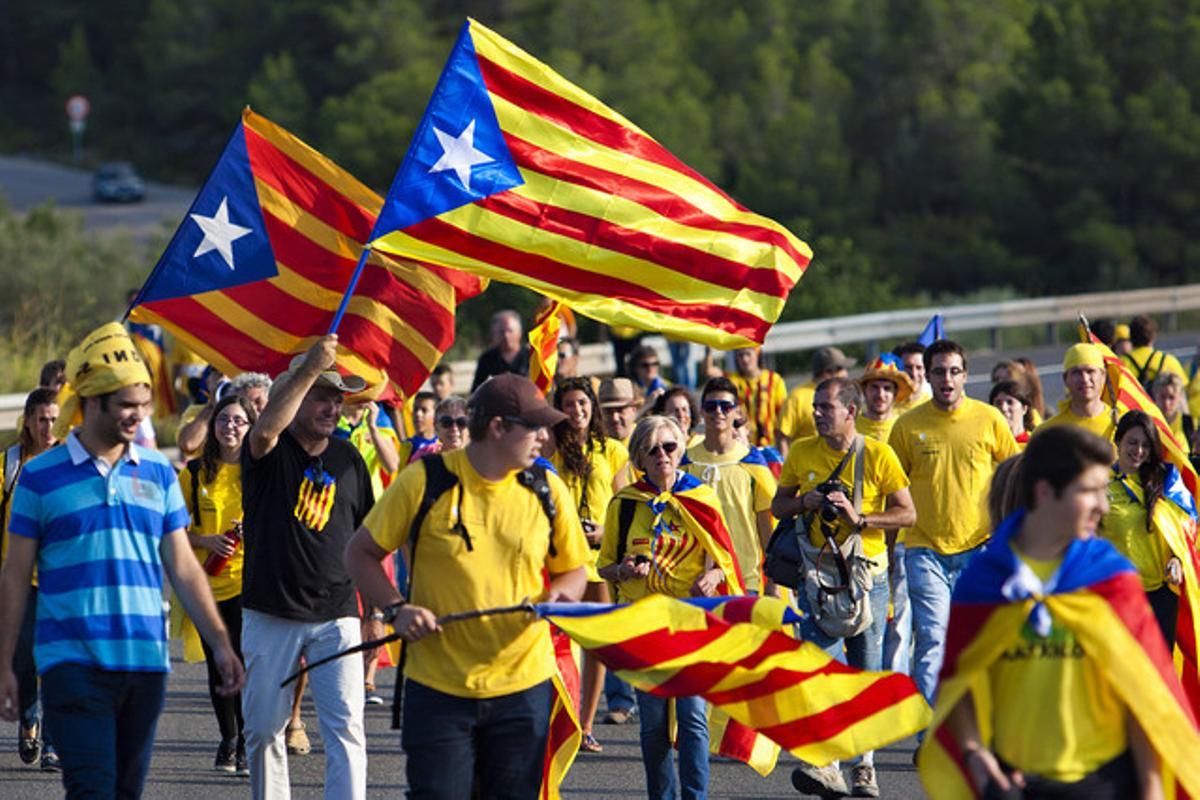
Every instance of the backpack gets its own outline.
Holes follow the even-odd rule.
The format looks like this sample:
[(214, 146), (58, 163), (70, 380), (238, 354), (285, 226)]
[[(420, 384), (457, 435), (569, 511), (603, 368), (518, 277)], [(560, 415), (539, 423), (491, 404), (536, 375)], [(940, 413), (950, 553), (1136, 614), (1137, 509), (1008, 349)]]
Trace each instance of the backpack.
[[(1129, 355), (1121, 356), (1129, 365), (1137, 370), (1136, 378), (1148, 395), (1152, 396), (1151, 390), (1154, 378), (1161, 374), (1165, 362), (1166, 352), (1162, 351), (1152, 350), (1146, 359), (1145, 364), (1140, 365)], [(1151, 364), (1157, 354), (1158, 362), (1151, 376)]]
[[(409, 547), (408, 582), (404, 593), (406, 598), (411, 597), (415, 560), (420, 530), (432, 507), (442, 495), (451, 490), (459, 483), (458, 477), (447, 468), (441, 452), (424, 455), (420, 460), (425, 470), (425, 486), (421, 501), (410, 524), (408, 541)], [(549, 552), (552, 557), (558, 554), (553, 540), (553, 525), (557, 517), (557, 510), (548, 481), (546, 466), (535, 464), (517, 474), (518, 483), (533, 492), (548, 520)], [(402, 712), (402, 692), (404, 664), (408, 647), (402, 646), (397, 671), (392, 706), (392, 729), (399, 729)], [(460, 521), (454, 528), (463, 539), (468, 552), (474, 549), (469, 533)]]

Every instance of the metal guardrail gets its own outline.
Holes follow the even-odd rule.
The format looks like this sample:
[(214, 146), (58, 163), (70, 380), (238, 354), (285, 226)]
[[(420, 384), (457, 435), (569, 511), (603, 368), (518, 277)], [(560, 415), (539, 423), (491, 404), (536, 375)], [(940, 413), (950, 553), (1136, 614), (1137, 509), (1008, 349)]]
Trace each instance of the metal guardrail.
[[(1139, 313), (1173, 314), (1184, 311), (1200, 309), (1200, 283), (1180, 286), (1026, 299), (956, 306), (898, 310), (776, 324), (767, 336), (764, 347), (766, 353), (781, 353), (815, 349), (824, 346), (913, 338), (934, 313), (942, 313), (947, 329), (953, 332), (992, 330), (993, 347), (1000, 348), (1000, 331), (1006, 328), (1074, 322), (1081, 311), (1091, 318), (1110, 317), (1124, 319)], [(616, 366), (610, 344), (583, 344), (580, 354), (580, 373), (601, 375), (612, 374)], [(0, 430), (12, 430), (24, 402), (25, 394), (0, 395)], [(474, 374), (475, 361), (463, 360), (452, 363), (455, 385), (459, 393), (467, 393)], [(670, 365), (670, 354), (663, 336), (650, 336), (643, 341), (655, 347), (664, 365)]]

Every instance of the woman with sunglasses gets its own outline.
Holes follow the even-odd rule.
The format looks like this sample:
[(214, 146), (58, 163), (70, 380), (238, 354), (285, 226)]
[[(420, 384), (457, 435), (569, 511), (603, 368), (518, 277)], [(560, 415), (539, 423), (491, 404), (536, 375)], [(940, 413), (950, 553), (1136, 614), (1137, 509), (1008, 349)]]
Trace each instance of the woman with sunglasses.
[(1134, 410), (1121, 417), (1116, 430), (1117, 460), (1108, 490), (1109, 510), (1102, 519), (1099, 534), (1110, 542), (1137, 567), (1148, 600), (1169, 647), (1173, 646), (1179, 601), (1178, 588), (1184, 581), (1183, 563), (1177, 554), (1186, 554), (1187, 542), (1186, 529), (1193, 522), (1189, 509), (1194, 507), (1176, 468), (1162, 460), (1161, 443), (1153, 420), (1145, 412)]
[[(598, 564), (600, 578), (617, 584), (620, 601), (630, 602), (655, 593), (680, 598), (742, 593), (742, 578), (733, 555), (733, 546), (715, 490), (678, 468), (684, 451), (684, 433), (673, 419), (652, 415), (638, 422), (630, 441), (631, 462), (643, 473), (637, 482), (620, 490), (609, 505)], [(678, 796), (667, 711), (668, 699), (638, 691), (642, 754), (650, 800)], [(697, 697), (675, 698), (679, 758), (678, 779), (684, 798), (705, 798), (708, 792), (708, 732), (704, 699)]]
[[(593, 556), (588, 568), (589, 580), (583, 601), (611, 603), (606, 583), (595, 572), (595, 562), (604, 533), (603, 516), (614, 493), (626, 484), (628, 453), (620, 441), (606, 436), (598, 412), (598, 401), (589, 378), (572, 377), (561, 380), (553, 395), (553, 406), (568, 416), (553, 428), (550, 461), (572, 494)], [(603, 748), (591, 733), (605, 674), (604, 666), (592, 655), (584, 653), (580, 720), (582, 729), (581, 749), (587, 752), (601, 752)]]
[[(188, 536), (197, 557), (209, 577), (209, 584), (236, 653), (241, 657), (243, 547), (241, 541), (242, 502), (241, 479), (241, 451), (245, 437), (257, 416), (251, 403), (239, 395), (229, 395), (217, 402), (210, 418), (201, 456), (187, 463), (178, 478), (191, 519)], [(172, 603), (172, 632), (183, 638), (185, 661), (199, 661), (202, 657), (207, 663), (209, 693), (221, 736), (214, 766), (216, 771), (248, 775), (240, 694), (230, 697), (221, 696), (215, 691), (222, 681), (210, 649), (184, 614), (180, 603)]]
[(415, 462), (425, 455), (441, 452), (449, 452), (460, 449), (470, 442), (468, 427), (467, 401), (460, 396), (451, 395), (438, 402), (434, 414), (434, 441), (421, 447), (414, 452), (410, 463)]

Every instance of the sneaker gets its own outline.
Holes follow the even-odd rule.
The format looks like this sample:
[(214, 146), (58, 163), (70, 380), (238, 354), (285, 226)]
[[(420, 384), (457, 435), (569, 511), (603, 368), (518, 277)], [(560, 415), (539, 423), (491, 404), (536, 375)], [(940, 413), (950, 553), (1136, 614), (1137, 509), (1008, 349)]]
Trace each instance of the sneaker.
[(613, 710), (608, 711), (603, 720), (603, 724), (611, 724), (618, 725), (625, 724), (631, 721), (634, 716), (634, 709), (617, 708)]
[(233, 774), (236, 770), (236, 739), (225, 739), (220, 742), (214, 763), (214, 771), (223, 772)]
[(286, 729), (285, 740), (286, 748), (288, 753), (294, 755), (305, 755), (311, 753), (311, 745), (307, 736), (305, 723), (301, 721), (294, 726), (289, 723)]
[(791, 778), (794, 788), (802, 794), (819, 796), (825, 800), (833, 800), (847, 796), (849, 792), (840, 768), (830, 765), (819, 767), (802, 761), (799, 766), (793, 770)]
[(365, 705), (383, 705), (385, 701), (383, 697), (378, 693), (374, 684), (366, 683), (365, 686)]
[(59, 758), (52, 748), (46, 747), (43, 751), (40, 762), (40, 767), (41, 771), (45, 772), (60, 773), (62, 770)]
[(850, 788), (852, 797), (878, 798), (880, 794), (873, 766), (866, 764), (858, 764), (852, 768)]
[(21, 761), (25, 764), (32, 764), (37, 761), (41, 753), (41, 746), (39, 725), (35, 724), (31, 728), (19, 729), (18, 742), (18, 751)]

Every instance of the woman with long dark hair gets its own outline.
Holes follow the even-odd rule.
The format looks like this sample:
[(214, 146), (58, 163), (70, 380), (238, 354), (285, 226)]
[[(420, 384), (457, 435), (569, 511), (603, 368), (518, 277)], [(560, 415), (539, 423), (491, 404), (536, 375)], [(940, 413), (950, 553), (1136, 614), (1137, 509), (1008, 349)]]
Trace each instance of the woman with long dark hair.
[[(241, 541), (242, 500), (241, 477), (241, 451), (245, 437), (257, 416), (252, 403), (239, 395), (229, 395), (218, 401), (209, 420), (207, 433), (200, 456), (189, 462), (179, 476), (182, 493), (191, 518), (187, 536), (207, 574), (212, 592), (236, 653), (241, 657), (243, 547)], [(180, 613), (173, 616), (173, 631), (184, 638), (186, 660), (197, 661), (202, 657), (207, 662), (209, 691), (221, 738), (214, 764), (216, 771), (248, 775), (240, 694), (228, 698), (216, 692), (222, 681), (210, 647), (197, 635), (189, 620)]]
[[(607, 585), (595, 572), (595, 562), (604, 533), (604, 517), (612, 496), (624, 486), (628, 453), (619, 441), (605, 435), (598, 409), (598, 400), (589, 378), (566, 378), (555, 388), (553, 405), (568, 416), (553, 429), (554, 450), (551, 461), (572, 494), (592, 553), (588, 569), (589, 582), (583, 600), (593, 602), (611, 602)], [(591, 733), (605, 674), (603, 664), (585, 652), (583, 666), (580, 719), (583, 735), (581, 749), (598, 753), (602, 748)]]
[(1153, 419), (1145, 412), (1134, 410), (1125, 414), (1118, 423), (1115, 436), (1118, 456), (1108, 493), (1110, 509), (1101, 522), (1100, 533), (1131, 561), (1138, 571), (1149, 602), (1168, 645), (1173, 645), (1179, 599), (1172, 586), (1179, 586), (1183, 580), (1182, 562), (1176, 553), (1180, 547), (1186, 548), (1185, 528), (1190, 522), (1189, 511), (1174, 498), (1184, 499), (1176, 492), (1183, 489), (1177, 469), (1163, 460), (1161, 443)]

